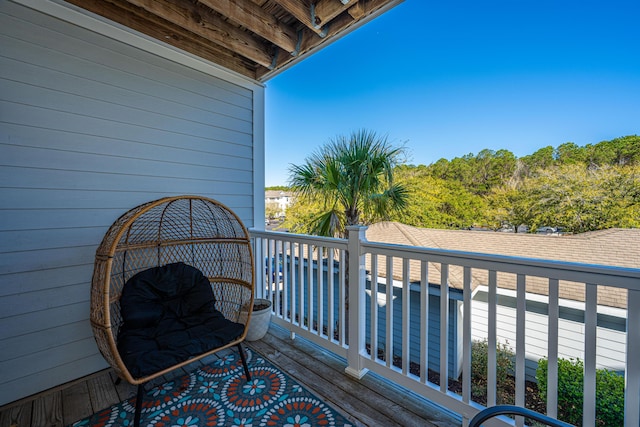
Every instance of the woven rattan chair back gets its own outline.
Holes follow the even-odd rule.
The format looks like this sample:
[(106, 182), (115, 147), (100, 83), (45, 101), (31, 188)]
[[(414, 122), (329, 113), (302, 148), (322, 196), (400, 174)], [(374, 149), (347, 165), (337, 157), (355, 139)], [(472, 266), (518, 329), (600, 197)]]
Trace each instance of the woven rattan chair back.
[(98, 347), (103, 356), (121, 378), (132, 384), (141, 384), (175, 369), (228, 347), (238, 345), (246, 335), (247, 325), (241, 338), (164, 370), (142, 378), (133, 378), (118, 353), (117, 336), (123, 322), (119, 302), (124, 284), (135, 274), (147, 269), (181, 261), (199, 269), (210, 281), (216, 301), (216, 307), (227, 319), (241, 323), (240, 314), (243, 309), (251, 313), (254, 290), (254, 266), (249, 234), (237, 215), (224, 205), (214, 200), (196, 196), (181, 196), (164, 198), (141, 205), (130, 210), (117, 219), (107, 232), (96, 253), (91, 292), (91, 322)]

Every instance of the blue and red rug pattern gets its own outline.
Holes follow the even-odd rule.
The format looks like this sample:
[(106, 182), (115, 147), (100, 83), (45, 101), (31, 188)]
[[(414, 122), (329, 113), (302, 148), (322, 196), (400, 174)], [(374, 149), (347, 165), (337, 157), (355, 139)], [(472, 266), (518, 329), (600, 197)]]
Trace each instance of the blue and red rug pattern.
[[(143, 402), (141, 426), (164, 427), (227, 426), (260, 427), (296, 427), (335, 426), (346, 427), (351, 425), (343, 416), (256, 353), (246, 349), (248, 363), (252, 379), (247, 383), (238, 352), (233, 352), (210, 364), (201, 367), (188, 374), (148, 390)], [(89, 418), (74, 423), (72, 427), (99, 427), (132, 426), (135, 407), (135, 397), (96, 413)]]

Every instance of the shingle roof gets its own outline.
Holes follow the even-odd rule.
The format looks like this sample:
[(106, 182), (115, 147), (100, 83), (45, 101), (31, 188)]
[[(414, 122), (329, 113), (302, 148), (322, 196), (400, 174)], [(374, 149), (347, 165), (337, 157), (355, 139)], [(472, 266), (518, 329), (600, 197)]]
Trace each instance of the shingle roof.
[[(482, 253), (612, 266), (640, 268), (640, 229), (610, 229), (574, 235), (555, 236), (544, 235), (418, 228), (394, 222), (381, 222), (370, 226), (366, 233), (367, 240), (371, 241)], [(626, 291), (601, 286), (598, 290), (598, 304), (626, 309)], [(563, 281), (560, 284), (560, 297), (584, 302), (584, 285)], [(527, 291), (544, 295), (548, 294), (548, 280), (528, 276), (527, 281)], [(451, 267), (449, 281), (450, 286), (458, 289), (462, 288), (462, 269), (458, 267)], [(504, 273), (498, 273), (498, 286), (502, 288), (515, 289), (515, 276)], [(487, 283), (487, 271), (474, 270), (472, 284), (473, 288)], [(429, 263), (429, 282), (440, 283), (440, 264)], [(416, 264), (412, 269), (411, 279), (419, 282), (419, 271)], [(394, 267), (394, 277), (398, 277), (401, 270), (400, 259)], [(385, 276), (382, 270), (378, 275)]]

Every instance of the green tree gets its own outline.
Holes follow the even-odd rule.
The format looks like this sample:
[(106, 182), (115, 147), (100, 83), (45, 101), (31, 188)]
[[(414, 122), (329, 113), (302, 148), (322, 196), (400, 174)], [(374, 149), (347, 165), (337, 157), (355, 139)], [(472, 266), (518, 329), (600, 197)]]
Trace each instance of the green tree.
[(289, 191), (289, 187), (281, 185), (277, 185), (279, 186), (275, 186), (265, 187), (265, 191)]
[(290, 232), (298, 234), (314, 234), (313, 224), (315, 219), (322, 213), (323, 207), (319, 201), (300, 198), (296, 197), (291, 205), (288, 207), (286, 216), (282, 226), (290, 231)]
[(515, 186), (506, 185), (495, 188), (492, 191), (487, 197), (487, 203), (489, 207), (489, 215), (493, 220), (494, 228), (502, 226), (509, 225), (513, 227), (514, 232), (518, 233), (518, 227), (522, 225), (529, 225), (535, 222), (535, 202), (523, 188), (522, 183)]
[(560, 145), (555, 151), (555, 158), (559, 164), (584, 164), (586, 159), (586, 151), (584, 147), (580, 147), (576, 144), (572, 142), (568, 142)]
[(516, 169), (516, 158), (514, 154), (507, 150), (503, 149), (496, 151), (486, 149), (479, 152), (474, 162), (474, 189), (476, 194), (487, 194), (492, 188), (505, 182), (512, 177)]
[(302, 165), (292, 165), (290, 169), (290, 186), (300, 197), (309, 200), (320, 200), (323, 208), (321, 213), (314, 218), (311, 227), (313, 234), (328, 236), (346, 236), (346, 226), (361, 224), (367, 224), (379, 219), (386, 219), (392, 211), (403, 209), (407, 203), (407, 192), (405, 188), (394, 181), (394, 168), (403, 161), (404, 148), (391, 146), (386, 137), (378, 137), (374, 132), (362, 130), (347, 136), (338, 136), (306, 159)]
[(265, 206), (265, 214), (266, 218), (271, 219), (273, 219), (277, 217), (280, 212), (280, 209), (277, 203), (267, 203)]
[(512, 200), (510, 208), (527, 212), (529, 224), (534, 230), (541, 226), (563, 226), (567, 231), (578, 233), (615, 227), (640, 227), (640, 198), (640, 173), (638, 167), (615, 167), (589, 168), (582, 164), (572, 164), (540, 171), (537, 176), (525, 179), (519, 191), (519, 198)]
[(534, 152), (533, 154), (522, 157), (521, 160), (526, 166), (526, 174), (528, 175), (532, 172), (538, 170), (547, 168), (553, 166), (555, 162), (554, 157), (554, 148), (551, 146), (546, 146)]
[(502, 149), (497, 151), (487, 149), (483, 149), (477, 155), (469, 154), (461, 157), (457, 157), (449, 161), (442, 158), (428, 168), (432, 176), (449, 181), (456, 181), (460, 183), (467, 189), (474, 194), (479, 195), (486, 195), (494, 186), (498, 185), (511, 178), (516, 170), (517, 164), (517, 160), (514, 154), (507, 150)]
[(404, 210), (392, 214), (391, 219), (411, 226), (433, 228), (453, 228), (457, 229), (466, 228), (476, 225), (484, 225), (487, 221), (487, 206), (483, 198), (472, 193), (455, 180), (446, 180), (432, 176), (426, 166), (399, 166), (396, 171), (397, 181), (401, 183), (406, 187), (408, 194), (407, 206)]
[(588, 145), (585, 147), (587, 154), (587, 159), (591, 164), (599, 166), (610, 165), (615, 166), (636, 165), (640, 164), (640, 136), (633, 135), (613, 139), (613, 140), (600, 142), (594, 145)]

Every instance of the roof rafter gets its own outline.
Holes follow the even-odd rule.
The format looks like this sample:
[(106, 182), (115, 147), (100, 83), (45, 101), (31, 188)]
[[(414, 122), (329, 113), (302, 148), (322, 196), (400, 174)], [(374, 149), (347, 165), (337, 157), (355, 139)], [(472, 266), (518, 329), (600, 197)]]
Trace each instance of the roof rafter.
[(358, 2), (358, 0), (320, 0), (315, 4), (314, 13), (314, 22), (317, 27), (320, 27), (324, 25)]
[(264, 44), (205, 9), (191, 3), (177, 0), (166, 0), (162, 1), (148, 0), (127, 0), (128, 2), (144, 9), (149, 12), (222, 46), (230, 46), (238, 53), (268, 68), (272, 66), (273, 57)]
[(318, 26), (312, 19), (312, 15), (311, 8), (299, 0), (274, 0), (274, 1), (293, 16), (300, 22), (308, 28), (313, 31), (321, 37), (326, 36), (326, 31), (323, 26)]
[(236, 23), (245, 27), (250, 28), (253, 32), (288, 52), (295, 55), (297, 51), (298, 37), (296, 31), (280, 22), (272, 15), (266, 12), (254, 3), (244, 0), (198, 0), (203, 4), (207, 6)]

